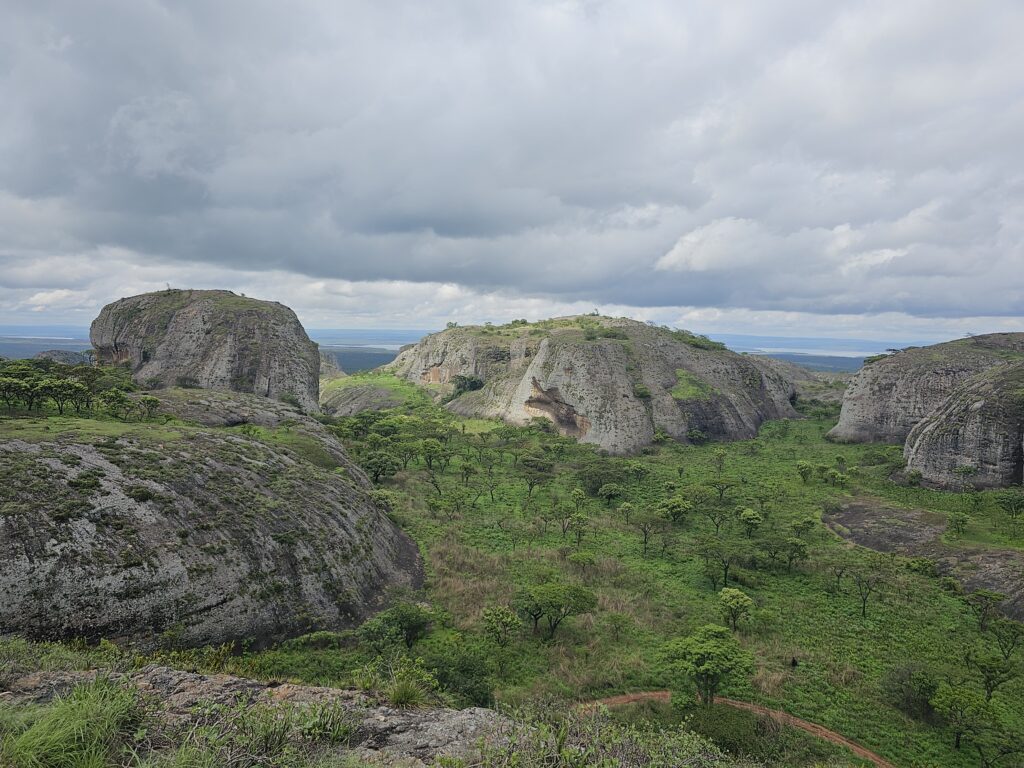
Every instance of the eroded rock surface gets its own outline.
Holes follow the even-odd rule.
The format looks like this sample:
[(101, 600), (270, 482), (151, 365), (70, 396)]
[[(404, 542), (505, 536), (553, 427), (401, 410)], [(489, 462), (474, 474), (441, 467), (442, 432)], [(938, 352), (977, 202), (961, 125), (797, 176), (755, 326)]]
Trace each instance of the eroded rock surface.
[(228, 291), (168, 290), (126, 298), (105, 306), (91, 326), (90, 337), (100, 363), (130, 365), (135, 382), (148, 389), (182, 386), (237, 391), (293, 401), (312, 413), (317, 410), (320, 358), (316, 344), (312, 343), (292, 310), (280, 304), (243, 297)]
[(0, 440), (0, 552), (0, 633), (15, 632), (38, 638), (100, 637), (128, 640), (145, 647), (166, 643), (192, 645), (251, 639), (258, 644), (320, 629), (339, 629), (357, 624), (378, 608), (389, 586), (417, 586), (423, 576), (416, 546), (370, 501), (368, 480), (348, 458), (342, 445), (316, 421), (266, 398), (201, 390), (159, 391), (162, 412), (187, 421), (187, 425), (125, 424), (78, 419), (53, 432), (47, 420), (6, 421)]
[(514, 424), (527, 424), (534, 416), (551, 420), (561, 432), (615, 453), (631, 453), (653, 441), (657, 429), (682, 442), (700, 438), (737, 439), (753, 437), (764, 420), (797, 416), (791, 404), (794, 386), (771, 361), (727, 351), (691, 334), (654, 327), (631, 320), (587, 316), (583, 318), (562, 318), (531, 325), (454, 328), (435, 334), (404, 350), (386, 369), (414, 383), (438, 385), (440, 395), (451, 393), (457, 376), (473, 377), (483, 381), (483, 387), (456, 397), (447, 407), (462, 415), (501, 419)]

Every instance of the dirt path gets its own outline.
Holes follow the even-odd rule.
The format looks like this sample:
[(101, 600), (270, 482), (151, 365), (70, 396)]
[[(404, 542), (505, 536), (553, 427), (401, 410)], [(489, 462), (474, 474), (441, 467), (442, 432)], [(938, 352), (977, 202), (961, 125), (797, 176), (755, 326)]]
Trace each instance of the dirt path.
[[(770, 717), (781, 723), (804, 731), (829, 742), (844, 747), (857, 757), (870, 761), (879, 768), (897, 768), (894, 764), (845, 737), (820, 725), (798, 718), (783, 711), (772, 709), (756, 704), (716, 696), (715, 703)], [(583, 703), (579, 706), (582, 711), (592, 711), (599, 706), (616, 707), (646, 701), (669, 702), (671, 695), (669, 691), (650, 691), (620, 695)]]

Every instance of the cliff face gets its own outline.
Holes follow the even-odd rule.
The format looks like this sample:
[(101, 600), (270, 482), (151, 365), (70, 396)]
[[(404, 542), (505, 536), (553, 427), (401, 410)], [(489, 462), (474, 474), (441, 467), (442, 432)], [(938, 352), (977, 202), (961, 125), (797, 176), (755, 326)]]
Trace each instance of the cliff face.
[(903, 351), (865, 365), (855, 376), (845, 393), (839, 423), (829, 432), (829, 437), (840, 442), (861, 442), (876, 441), (902, 444), (916, 424), (939, 407), (958, 386), (977, 374), (1024, 355), (1024, 334), (987, 334), (986, 335)]
[(431, 387), (442, 394), (452, 392), (459, 376), (480, 379), (483, 387), (457, 396), (447, 407), (463, 415), (497, 418), (520, 425), (537, 416), (552, 421), (560, 432), (615, 453), (630, 453), (653, 441), (657, 429), (682, 442), (700, 438), (738, 439), (753, 437), (764, 420), (797, 416), (790, 403), (794, 386), (768, 361), (736, 354), (698, 337), (629, 320), (585, 316), (552, 320), (532, 325), (454, 328), (432, 335), (402, 353), (387, 369), (406, 380)]
[(99, 363), (129, 365), (138, 384), (151, 389), (180, 386), (239, 391), (277, 399), (295, 399), (305, 411), (317, 410), (320, 362), (317, 346), (309, 339), (294, 313), (282, 304), (255, 300), (224, 291), (172, 290), (132, 296), (105, 306), (91, 327), (90, 336)]
[(1024, 362), (996, 367), (973, 377), (953, 391), (940, 406), (917, 423), (907, 439), (904, 451), (908, 469), (919, 471), (925, 483), (948, 488), (958, 488), (969, 485), (981, 488), (1001, 487), (1024, 482)]
[(209, 391), (167, 390), (160, 392), (161, 411), (184, 421), (184, 426), (77, 420), (74, 428), (58, 434), (44, 421), (26, 422), (0, 439), (0, 582), (0, 634), (15, 632), (38, 638), (100, 637), (129, 640), (144, 647), (166, 644), (198, 645), (244, 639), (266, 642), (310, 631), (354, 626), (378, 608), (384, 592), (391, 586), (416, 586), (423, 577), (416, 547), (369, 499), (370, 484), (331, 434), (316, 422), (266, 398)]

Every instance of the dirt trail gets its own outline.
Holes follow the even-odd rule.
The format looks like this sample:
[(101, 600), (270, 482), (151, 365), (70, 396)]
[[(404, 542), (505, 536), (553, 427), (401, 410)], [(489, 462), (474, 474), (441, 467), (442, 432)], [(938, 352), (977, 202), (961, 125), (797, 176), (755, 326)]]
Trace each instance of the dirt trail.
[[(815, 723), (798, 718), (783, 711), (772, 709), (756, 704), (716, 696), (715, 703), (770, 717), (781, 723), (804, 731), (829, 742), (844, 747), (857, 757), (870, 761), (879, 768), (897, 768), (894, 764), (840, 734)], [(669, 691), (650, 691), (620, 695), (582, 703), (579, 708), (584, 711), (591, 711), (599, 706), (616, 707), (645, 701), (670, 702), (671, 695)]]

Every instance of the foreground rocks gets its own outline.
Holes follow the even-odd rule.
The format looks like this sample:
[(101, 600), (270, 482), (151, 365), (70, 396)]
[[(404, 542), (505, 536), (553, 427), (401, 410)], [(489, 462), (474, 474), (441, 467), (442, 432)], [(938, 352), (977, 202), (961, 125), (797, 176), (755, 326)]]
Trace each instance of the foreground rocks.
[(961, 488), (969, 484), (979, 488), (1000, 487), (1021, 482), (1024, 467), (1024, 333), (984, 335), (926, 347), (908, 349), (867, 364), (854, 378), (845, 393), (840, 420), (828, 437), (841, 442), (879, 441), (904, 444), (908, 470), (919, 472), (924, 483), (945, 488)]
[(318, 347), (309, 338), (292, 310), (278, 303), (255, 300), (226, 291), (168, 290), (125, 298), (105, 306), (90, 328), (90, 337), (99, 363), (129, 365), (136, 383), (150, 389), (183, 386), (236, 391), (292, 401), (311, 413), (317, 410), (320, 362)]
[(132, 686), (159, 702), (158, 716), (170, 726), (186, 726), (200, 717), (199, 712), (213, 704), (232, 706), (239, 704), (302, 707), (317, 704), (336, 704), (351, 716), (355, 729), (351, 744), (343, 749), (373, 765), (422, 766), (440, 757), (469, 759), (478, 754), (480, 741), (500, 739), (510, 723), (495, 711), (478, 708), (459, 710), (440, 708), (398, 710), (383, 705), (373, 697), (359, 691), (289, 684), (271, 684), (225, 675), (201, 675), (153, 665), (134, 672), (84, 671), (38, 672), (13, 679), (0, 694), (0, 701), (17, 705), (44, 704), (78, 684), (92, 681), (101, 675)]
[(447, 408), (461, 415), (502, 419), (513, 424), (524, 424), (537, 417), (552, 421), (560, 433), (620, 454), (634, 452), (653, 441), (658, 430), (677, 440), (742, 439), (755, 436), (761, 423), (770, 419), (796, 417), (792, 402), (796, 389), (773, 362), (759, 357), (738, 355), (700, 337), (625, 319), (586, 316), (507, 326), (454, 328), (432, 335), (404, 351), (386, 369), (412, 382), (432, 386), (442, 396), (455, 394), (456, 384), (483, 385), (453, 398)]
[(388, 587), (417, 587), (423, 575), (416, 547), (369, 498), (370, 484), (337, 440), (318, 423), (280, 403), (257, 397), (202, 390), (161, 390), (161, 414), (186, 422), (174, 424), (72, 420), (54, 432), (48, 419), (11, 419), (0, 424), (0, 565), (0, 633), (14, 632), (37, 638), (106, 638), (129, 641), (142, 647), (213, 644), (246, 639), (262, 644), (316, 629), (338, 629), (357, 625), (380, 606)]

